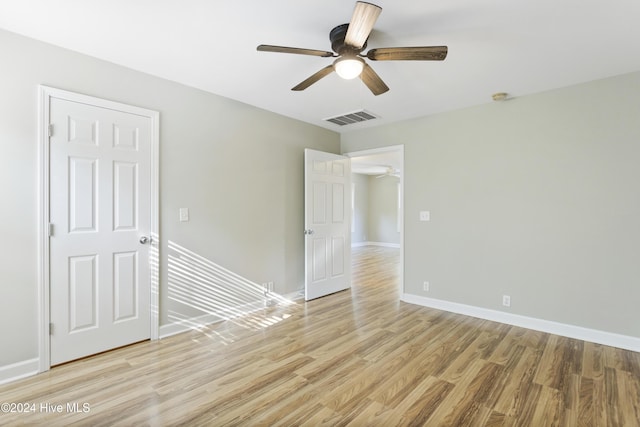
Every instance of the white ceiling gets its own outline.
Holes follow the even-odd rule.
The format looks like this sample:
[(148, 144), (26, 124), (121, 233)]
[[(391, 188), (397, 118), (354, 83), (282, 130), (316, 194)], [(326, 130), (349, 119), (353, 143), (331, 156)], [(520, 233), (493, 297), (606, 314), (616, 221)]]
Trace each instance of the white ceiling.
[[(206, 0), (0, 0), (0, 24), (1, 28), (230, 98), (340, 132), (491, 102), (491, 94), (504, 91), (515, 97), (629, 72), (640, 70), (640, 2), (636, 0), (372, 0), (384, 9), (369, 39), (369, 48), (432, 45), (447, 45), (450, 53), (444, 62), (387, 61), (370, 63), (392, 90), (377, 97), (373, 96), (360, 80), (345, 81), (333, 74), (300, 93), (289, 89), (329, 63), (333, 59), (297, 55), (257, 52), (256, 46), (262, 43), (331, 51), (328, 34), (334, 26), (349, 22), (355, 1), (335, 0), (260, 0), (238, 1)], [(366, 108), (381, 119), (340, 128), (321, 119)]]

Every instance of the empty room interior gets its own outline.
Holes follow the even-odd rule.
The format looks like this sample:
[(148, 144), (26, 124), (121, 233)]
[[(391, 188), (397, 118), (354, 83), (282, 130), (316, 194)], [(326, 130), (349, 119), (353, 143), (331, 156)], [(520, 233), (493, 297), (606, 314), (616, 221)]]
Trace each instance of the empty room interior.
[(629, 1), (392, 1), (161, 1), (0, 0), (0, 239), (0, 425), (319, 425), (640, 426), (640, 25), (640, 3)]

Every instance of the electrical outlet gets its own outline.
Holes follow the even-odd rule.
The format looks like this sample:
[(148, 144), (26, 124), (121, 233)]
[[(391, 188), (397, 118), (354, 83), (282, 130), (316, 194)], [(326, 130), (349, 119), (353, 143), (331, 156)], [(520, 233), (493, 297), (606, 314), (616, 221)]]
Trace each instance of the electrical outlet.
[(430, 288), (429, 281), (424, 281), (423, 284), (423, 290), (427, 292), (431, 289)]
[(508, 295), (503, 295), (502, 300), (502, 302), (503, 306), (508, 307), (510, 307), (510, 296)]

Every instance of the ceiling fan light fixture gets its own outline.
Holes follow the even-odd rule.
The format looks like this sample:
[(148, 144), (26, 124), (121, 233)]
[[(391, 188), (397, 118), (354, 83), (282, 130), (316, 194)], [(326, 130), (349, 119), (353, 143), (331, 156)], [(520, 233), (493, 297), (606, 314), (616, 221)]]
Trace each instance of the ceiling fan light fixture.
[(334, 63), (334, 68), (337, 74), (342, 78), (347, 80), (356, 78), (362, 73), (364, 66), (364, 61), (360, 58), (356, 56), (344, 56), (337, 59)]

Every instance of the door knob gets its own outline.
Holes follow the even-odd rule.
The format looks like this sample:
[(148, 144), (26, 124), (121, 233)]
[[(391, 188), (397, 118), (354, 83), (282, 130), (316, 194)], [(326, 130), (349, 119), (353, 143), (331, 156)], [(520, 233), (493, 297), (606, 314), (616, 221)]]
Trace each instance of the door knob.
[(312, 229), (307, 229), (303, 231), (305, 235), (310, 235), (314, 234), (314, 230)]
[(141, 236), (143, 237), (140, 237), (139, 241), (141, 244), (145, 244), (149, 242), (150, 239), (146, 236)]

